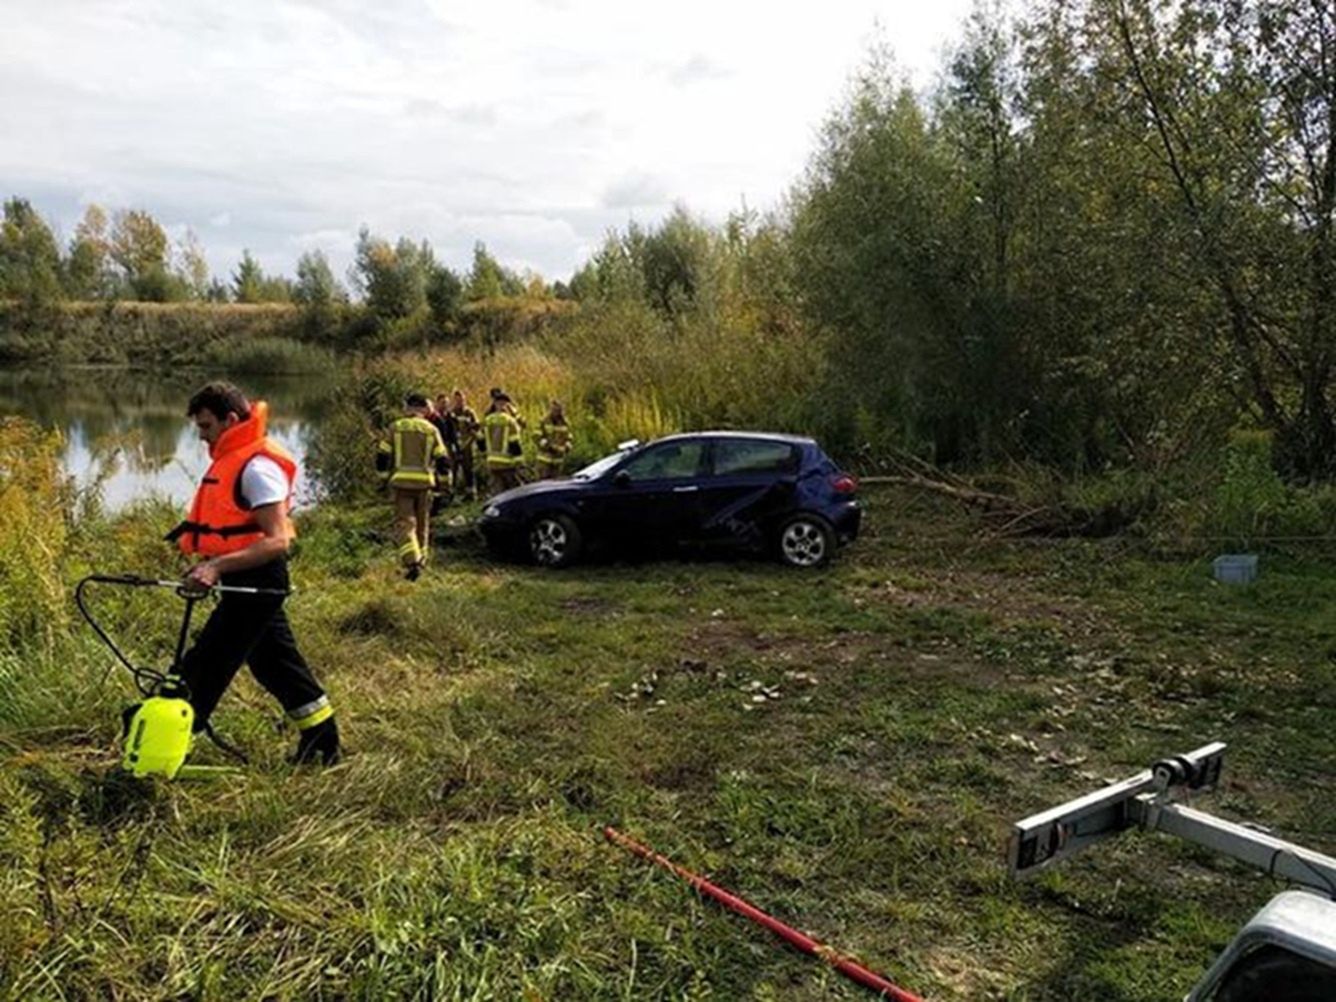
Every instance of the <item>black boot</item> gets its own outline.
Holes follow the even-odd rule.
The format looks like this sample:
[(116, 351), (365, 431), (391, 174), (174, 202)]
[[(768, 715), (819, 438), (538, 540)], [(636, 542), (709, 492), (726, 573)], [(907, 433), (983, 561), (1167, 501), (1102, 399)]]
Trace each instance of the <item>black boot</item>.
[(333, 765), (340, 761), (341, 755), (338, 731), (335, 719), (331, 717), (317, 725), (301, 732), (297, 749), (289, 761), (293, 764), (310, 764)]

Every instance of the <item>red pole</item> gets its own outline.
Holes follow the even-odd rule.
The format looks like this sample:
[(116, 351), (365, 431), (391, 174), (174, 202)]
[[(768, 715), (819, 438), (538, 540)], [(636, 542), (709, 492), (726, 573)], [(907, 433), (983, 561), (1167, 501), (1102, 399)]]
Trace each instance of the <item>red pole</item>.
[(604, 826), (603, 833), (606, 839), (670, 871), (704, 894), (733, 911), (763, 926), (803, 952), (825, 961), (848, 978), (897, 1002), (924, 1002), (921, 998), (899, 987), (848, 957), (774, 918), (742, 899), (630, 838), (610, 826)]

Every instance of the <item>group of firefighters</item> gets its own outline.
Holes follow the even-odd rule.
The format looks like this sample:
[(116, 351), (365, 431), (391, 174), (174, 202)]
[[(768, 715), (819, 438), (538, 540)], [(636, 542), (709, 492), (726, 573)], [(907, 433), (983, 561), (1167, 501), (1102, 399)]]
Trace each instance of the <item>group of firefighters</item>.
[[(459, 388), (434, 400), (419, 392), (408, 393), (404, 402), (405, 414), (394, 421), (377, 449), (377, 467), (390, 489), (400, 545), (398, 551), (408, 580), (418, 579), (430, 553), (430, 518), (437, 491), (448, 486), (457, 497), (477, 498), (475, 452), (486, 469), (488, 493), (494, 494), (520, 485), (524, 467), (526, 426), (509, 395), (501, 387), (490, 390), (488, 410), (480, 420)], [(552, 400), (535, 436), (538, 480), (560, 476), (572, 445), (571, 432), (560, 401)]]

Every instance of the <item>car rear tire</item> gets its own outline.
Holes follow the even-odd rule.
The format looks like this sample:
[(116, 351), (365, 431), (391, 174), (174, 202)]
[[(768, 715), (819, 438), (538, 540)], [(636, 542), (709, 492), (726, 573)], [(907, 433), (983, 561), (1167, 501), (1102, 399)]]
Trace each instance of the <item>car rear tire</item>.
[(578, 525), (568, 516), (560, 514), (545, 514), (535, 519), (531, 525), (528, 533), (529, 555), (537, 565), (558, 568), (569, 566), (578, 558), (582, 547), (582, 538)]
[(778, 555), (781, 561), (788, 566), (806, 569), (820, 567), (828, 563), (834, 554), (836, 543), (835, 533), (829, 522), (820, 516), (809, 514), (801, 514), (788, 519), (780, 528), (777, 540)]

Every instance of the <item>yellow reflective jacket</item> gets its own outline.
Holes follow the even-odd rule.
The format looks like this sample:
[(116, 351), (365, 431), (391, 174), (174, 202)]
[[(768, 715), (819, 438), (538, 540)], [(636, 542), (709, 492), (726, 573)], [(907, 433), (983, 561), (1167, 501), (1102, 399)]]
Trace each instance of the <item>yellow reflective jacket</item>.
[(462, 450), (472, 449), (478, 437), (480, 427), (480, 423), (474, 411), (467, 406), (458, 410), (452, 409), (448, 413), (456, 428), (458, 447)]
[(538, 438), (538, 456), (540, 460), (553, 463), (560, 462), (571, 450), (571, 429), (567, 423), (556, 423), (545, 419), (540, 423)]
[(446, 450), (438, 429), (424, 417), (406, 416), (398, 419), (391, 426), (390, 441), (381, 441), (379, 450), (390, 457), (388, 482), (391, 487), (407, 489), (429, 489), (436, 486), (436, 462), (447, 455)]
[(521, 464), (522, 454), (521, 426), (514, 416), (503, 411), (493, 411), (485, 416), (482, 422), (486, 453), (487, 465), (494, 467), (513, 467)]

